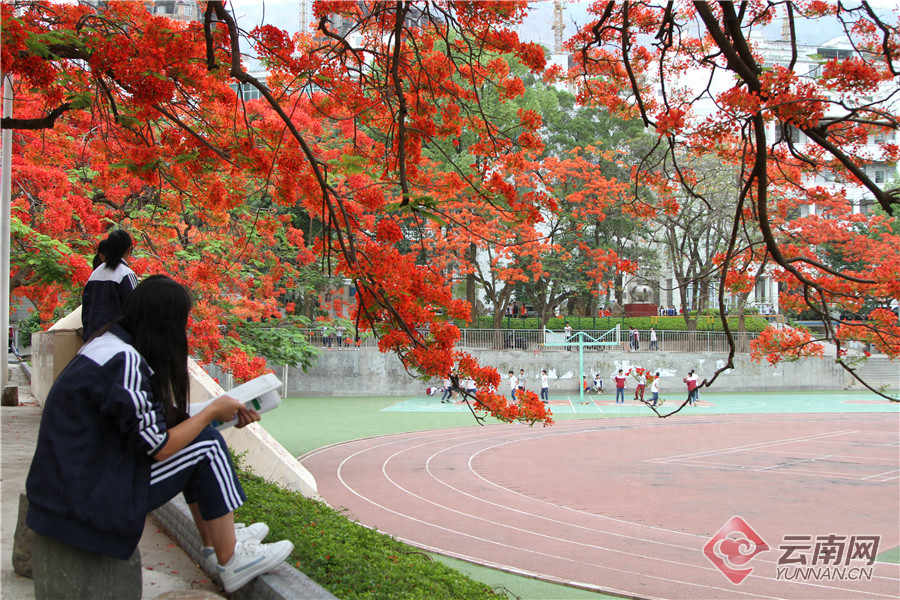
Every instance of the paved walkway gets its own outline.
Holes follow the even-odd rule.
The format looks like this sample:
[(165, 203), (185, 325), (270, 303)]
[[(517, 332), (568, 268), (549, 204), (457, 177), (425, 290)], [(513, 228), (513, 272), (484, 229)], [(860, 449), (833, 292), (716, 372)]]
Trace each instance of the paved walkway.
[[(13, 570), (11, 561), (14, 535), (18, 514), (19, 495), (24, 492), (25, 481), (37, 438), (41, 409), (32, 396), (29, 382), (23, 371), (15, 362), (10, 362), (11, 384), (18, 386), (19, 406), (0, 408), (0, 511), (2, 515), (0, 534), (2, 541), (0, 596), (3, 600), (30, 600), (34, 598), (33, 580), (17, 575)], [(143, 572), (143, 598), (151, 600), (166, 592), (190, 590), (206, 590), (216, 592), (219, 588), (185, 553), (173, 540), (160, 531), (153, 519), (149, 517), (139, 547), (142, 556)]]

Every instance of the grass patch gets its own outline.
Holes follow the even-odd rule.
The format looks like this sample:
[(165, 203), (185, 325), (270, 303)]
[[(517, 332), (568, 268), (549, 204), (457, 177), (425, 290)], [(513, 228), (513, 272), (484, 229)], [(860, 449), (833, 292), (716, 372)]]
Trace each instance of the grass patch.
[(268, 482), (240, 467), (238, 473), (249, 501), (234, 512), (237, 520), (247, 522), (265, 521), (270, 528), (269, 539), (290, 539), (295, 547), (288, 561), (336, 596), (345, 600), (359, 599), (376, 600), (431, 600), (438, 598), (493, 600), (506, 597), (505, 593), (496, 593), (489, 587), (432, 558), (426, 554), (393, 538), (362, 526), (321, 502), (312, 500)]
[(622, 600), (622, 596), (613, 596), (606, 594), (577, 588), (569, 587), (523, 577), (477, 565), (445, 556), (434, 554), (433, 558), (469, 576), (481, 581), (492, 581), (494, 590), (506, 590), (516, 598), (520, 600)]
[(877, 556), (877, 561), (885, 563), (900, 564), (900, 546), (899, 546), (892, 549), (884, 551)]

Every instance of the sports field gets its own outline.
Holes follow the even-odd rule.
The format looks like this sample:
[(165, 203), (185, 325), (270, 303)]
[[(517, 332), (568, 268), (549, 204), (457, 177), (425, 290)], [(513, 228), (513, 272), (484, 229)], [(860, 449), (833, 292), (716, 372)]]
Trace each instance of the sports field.
[[(361, 521), (423, 546), (469, 560), (478, 557), (478, 544), (489, 544), (489, 531), (498, 527), (503, 552), (485, 550), (487, 558), (520, 556), (512, 567), (500, 561), (499, 568), (639, 597), (805, 597), (784, 587), (810, 591), (816, 598), (898, 597), (888, 590), (898, 585), (897, 504), (900, 499), (899, 406), (867, 393), (840, 392), (740, 394), (701, 392), (701, 402), (664, 421), (628, 396), (625, 405), (615, 405), (611, 393), (586, 399), (558, 396), (550, 403), (558, 425), (547, 428), (497, 424), (479, 428), (464, 404), (440, 404), (438, 397), (326, 398), (286, 399), (279, 410), (263, 417), (266, 428), (316, 475), (325, 500), (346, 508)], [(699, 549), (732, 514), (741, 514), (767, 538), (796, 533), (882, 534), (876, 566), (881, 588), (789, 584), (775, 580), (775, 557), (756, 559), (758, 573), (736, 588), (706, 560)], [(536, 599), (602, 597), (596, 593), (472, 567), (458, 560), (454, 565), (485, 583), (504, 585), (519, 597)], [(684, 502), (708, 487), (715, 490), (715, 504)], [(843, 501), (852, 498), (866, 509), (848, 512)], [(479, 516), (472, 531), (461, 527), (470, 514)], [(670, 397), (662, 412), (679, 404)], [(517, 541), (509, 533), (533, 538)], [(451, 499), (456, 495), (469, 498), (461, 503)], [(655, 503), (649, 512), (642, 502)]]

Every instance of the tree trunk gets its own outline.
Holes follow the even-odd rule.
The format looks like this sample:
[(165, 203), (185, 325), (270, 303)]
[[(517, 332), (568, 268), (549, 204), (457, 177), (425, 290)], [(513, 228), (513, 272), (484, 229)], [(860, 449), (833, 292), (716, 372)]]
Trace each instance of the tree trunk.
[(502, 334), (501, 327), (506, 311), (504, 305), (495, 303), (494, 305), (493, 318), (492, 349), (502, 349)]
[[(470, 306), (470, 316), (472, 322), (476, 322), (478, 315), (477, 306), (476, 283), (476, 278), (473, 271), (466, 276), (466, 298)], [(474, 244), (470, 244), (465, 253), (465, 260), (474, 265), (476, 258), (477, 247)]]
[(624, 306), (624, 299), (623, 276), (618, 272), (615, 277), (615, 286), (614, 290), (616, 303), (621, 306)]

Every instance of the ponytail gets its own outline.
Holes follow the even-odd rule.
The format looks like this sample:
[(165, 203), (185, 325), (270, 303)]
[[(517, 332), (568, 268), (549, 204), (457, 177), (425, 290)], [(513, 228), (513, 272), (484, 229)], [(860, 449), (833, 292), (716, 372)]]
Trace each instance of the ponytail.
[(104, 250), (105, 258), (104, 262), (107, 267), (114, 270), (119, 264), (123, 262), (123, 258), (133, 244), (131, 236), (125, 230), (119, 229), (110, 233), (105, 242)]
[(104, 264), (105, 260), (107, 241), (108, 240), (104, 239), (99, 242), (96, 253), (93, 259), (92, 264), (92, 268), (95, 270), (100, 266)]

